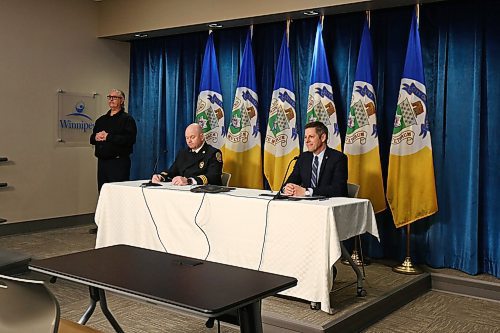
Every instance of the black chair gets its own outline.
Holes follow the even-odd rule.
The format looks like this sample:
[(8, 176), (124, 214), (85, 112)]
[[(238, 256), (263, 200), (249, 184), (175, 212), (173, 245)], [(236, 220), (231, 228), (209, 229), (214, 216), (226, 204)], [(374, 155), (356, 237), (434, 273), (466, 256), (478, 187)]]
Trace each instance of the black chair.
[[(364, 257), (362, 248), (361, 235), (357, 235), (354, 239), (354, 248), (351, 257), (354, 263), (358, 266), (362, 266), (363, 270), (363, 274), (365, 276), (364, 267), (370, 264), (369, 259)], [(358, 198), (358, 194), (359, 192), (360, 186), (356, 184), (348, 183), (348, 198)], [(349, 265), (348, 259), (344, 259), (340, 261), (344, 264)]]
[(231, 173), (223, 172), (222, 172), (221, 179), (222, 186), (229, 186), (229, 184), (231, 177)]

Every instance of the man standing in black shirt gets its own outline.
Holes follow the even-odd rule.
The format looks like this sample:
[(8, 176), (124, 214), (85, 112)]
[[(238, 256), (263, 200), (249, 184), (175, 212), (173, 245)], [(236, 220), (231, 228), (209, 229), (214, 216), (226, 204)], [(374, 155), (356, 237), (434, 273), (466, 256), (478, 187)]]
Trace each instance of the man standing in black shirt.
[(95, 146), (95, 155), (98, 159), (97, 176), (99, 193), (104, 183), (113, 182), (125, 181), (129, 180), (130, 174), (131, 161), (129, 156), (132, 152), (136, 137), (137, 130), (135, 120), (124, 110), (125, 94), (120, 90), (116, 89), (112, 89), (107, 97), (108, 103), (110, 110), (104, 115), (97, 119), (90, 139), (90, 143)]

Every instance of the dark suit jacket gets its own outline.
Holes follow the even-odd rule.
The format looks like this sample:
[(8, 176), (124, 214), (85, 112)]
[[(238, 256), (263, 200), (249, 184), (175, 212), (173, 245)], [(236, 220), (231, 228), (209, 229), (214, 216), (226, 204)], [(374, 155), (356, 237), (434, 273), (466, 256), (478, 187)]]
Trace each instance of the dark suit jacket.
[(206, 143), (204, 144), (198, 153), (191, 152), (189, 149), (184, 149), (180, 151), (171, 167), (167, 170), (160, 173), (161, 176), (166, 180), (174, 178), (176, 176), (182, 176), (188, 178), (194, 178), (197, 184), (205, 184), (222, 185), (221, 180), (222, 170), (223, 164), (221, 151), (213, 147)]
[[(348, 175), (347, 156), (344, 154), (327, 146), (323, 159), (319, 173), (318, 184), (316, 188), (313, 188), (313, 195), (320, 195), (328, 197), (347, 197), (347, 181)], [(313, 154), (310, 152), (304, 152), (300, 154), (293, 170), (286, 183), (291, 183), (299, 185), (305, 188), (311, 188), (311, 181)]]

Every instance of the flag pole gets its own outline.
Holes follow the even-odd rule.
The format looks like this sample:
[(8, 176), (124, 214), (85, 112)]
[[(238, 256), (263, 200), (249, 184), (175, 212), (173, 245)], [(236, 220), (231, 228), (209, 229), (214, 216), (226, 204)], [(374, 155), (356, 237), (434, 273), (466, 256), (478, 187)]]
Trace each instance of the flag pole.
[(407, 224), (406, 233), (406, 257), (403, 262), (399, 265), (393, 267), (392, 269), (393, 271), (401, 274), (412, 275), (417, 275), (423, 273), (423, 271), (419, 268), (413, 265), (410, 254), (410, 224)]
[(286, 34), (287, 42), (287, 46), (289, 46), (289, 34), (291, 19), (287, 19), (286, 24)]
[[(423, 271), (414, 265), (413, 265), (410, 254), (410, 239), (411, 233), (410, 228), (410, 224), (407, 224), (406, 233), (406, 257), (403, 262), (399, 265), (393, 267), (393, 271), (398, 273), (411, 275), (415, 275), (423, 273)], [(417, 24), (419, 21), (419, 4), (416, 4), (415, 12), (417, 20)]]
[[(369, 257), (364, 257), (362, 249), (361, 240), (361, 235), (358, 235), (354, 237), (354, 248), (352, 252), (351, 257), (352, 260), (356, 266), (361, 266), (363, 269), (363, 276), (365, 276), (364, 267), (370, 265), (371, 261), (370, 261)], [(368, 26), (369, 28), (370, 26), (370, 12), (368, 9), (365, 13)], [(348, 259), (343, 259), (342, 258), (341, 263), (346, 265), (350, 265), (350, 263)]]

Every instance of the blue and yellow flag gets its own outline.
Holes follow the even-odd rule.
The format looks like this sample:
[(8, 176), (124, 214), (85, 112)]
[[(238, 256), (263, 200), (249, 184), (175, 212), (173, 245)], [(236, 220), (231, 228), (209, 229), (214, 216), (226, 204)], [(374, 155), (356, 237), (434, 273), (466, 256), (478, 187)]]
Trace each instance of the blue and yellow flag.
[(396, 227), (400, 227), (427, 216), (434, 214), (438, 210), (435, 183), (431, 139), (427, 117), (427, 99), (420, 41), (416, 16), (414, 12), (412, 20), (403, 75), (401, 82), (392, 138), (389, 160), (387, 187), (387, 197)]
[(202, 127), (206, 142), (216, 148), (222, 149), (225, 141), (224, 137), (226, 133), (224, 125), (224, 115), (222, 97), (219, 77), (213, 39), (213, 35), (210, 31), (206, 45), (203, 62), (201, 75), (200, 90), (197, 102), (196, 116), (195, 117), (197, 123)]
[(376, 111), (376, 97), (373, 85), (373, 48), (368, 24), (365, 20), (358, 58), (347, 125), (346, 137), (344, 147), (344, 152), (348, 157), (348, 182), (360, 185), (358, 197), (369, 199), (372, 203), (375, 212), (384, 211), (386, 207), (381, 168), (378, 137)]
[[(333, 97), (331, 82), (329, 74), (322, 34), (322, 25), (320, 20), (317, 26), (313, 56), (310, 80), (307, 109), (307, 123), (314, 121), (320, 121), (327, 126), (329, 134), (327, 143), (329, 147), (341, 151), (341, 139), (339, 133), (339, 128), (337, 120), (337, 115)], [(305, 145), (304, 141), (304, 150), (306, 150)]]
[(231, 181), (232, 186), (261, 189), (263, 187), (262, 170), (261, 143), (261, 135), (259, 130), (258, 113), (258, 97), (256, 93), (256, 84), (255, 67), (253, 57), (251, 39), (251, 32), (249, 31), (247, 35), (238, 84), (236, 90), (232, 111), (231, 119), (226, 138), (224, 161), (224, 170), (232, 174)]
[(294, 88), (287, 42), (287, 36), (285, 31), (283, 38), (278, 61), (273, 93), (271, 102), (264, 148), (264, 174), (272, 190), (278, 190), (285, 175), (287, 166), (300, 151), (299, 146), (299, 139), (297, 131)]

